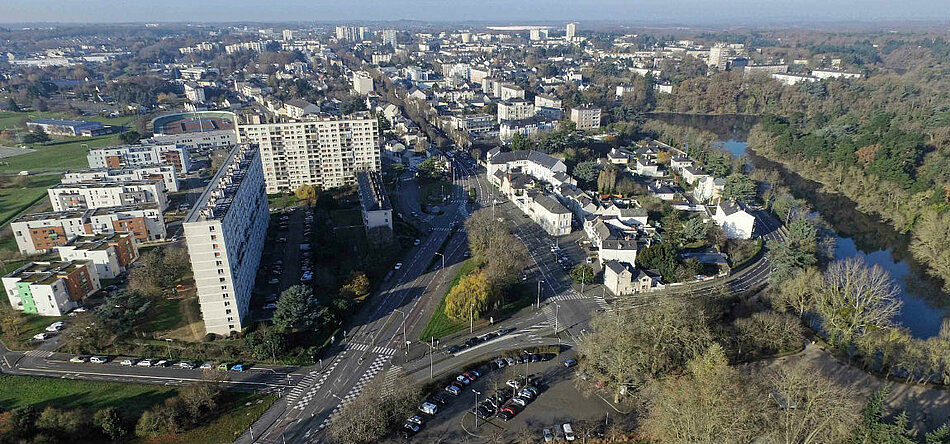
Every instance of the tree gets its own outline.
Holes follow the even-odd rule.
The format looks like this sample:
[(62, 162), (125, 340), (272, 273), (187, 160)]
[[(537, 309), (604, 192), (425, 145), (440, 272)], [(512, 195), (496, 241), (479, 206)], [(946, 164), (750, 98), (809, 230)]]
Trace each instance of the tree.
[(36, 427), (56, 436), (75, 439), (84, 435), (88, 429), (87, 417), (81, 410), (69, 410), (59, 409), (48, 405), (40, 414), (36, 421)]
[(18, 112), (20, 111), (20, 108), (16, 101), (11, 97), (7, 99), (7, 100), (5, 108), (7, 111)]
[(449, 318), (457, 321), (468, 320), (473, 316), (477, 317), (482, 313), (492, 308), (492, 301), (489, 283), (485, 276), (482, 272), (475, 272), (466, 276), (450, 291), (445, 300), (445, 313)]
[(359, 396), (343, 406), (337, 414), (333, 416), (327, 428), (331, 441), (338, 444), (366, 444), (379, 442), (394, 426), (401, 425), (406, 418), (415, 414), (418, 405), (422, 398), (422, 391), (420, 385), (401, 379), (399, 383), (388, 385), (382, 379), (377, 379), (364, 387)]
[(122, 418), (118, 410), (114, 407), (107, 407), (97, 411), (93, 417), (93, 424), (106, 436), (111, 440), (115, 441), (125, 436), (128, 432), (123, 424)]
[(348, 282), (341, 288), (341, 294), (348, 297), (363, 297), (368, 295), (371, 290), (369, 279), (365, 273), (354, 271), (351, 274)]
[(581, 162), (576, 165), (573, 170), (573, 176), (582, 181), (588, 183), (592, 183), (596, 181), (602, 168), (598, 162), (594, 161), (584, 161), (586, 162)]
[(756, 197), (757, 194), (755, 182), (747, 175), (739, 173), (734, 173), (726, 177), (722, 193), (722, 198), (734, 200), (742, 202), (752, 202)]
[(735, 339), (737, 344), (737, 356), (743, 356), (756, 357), (772, 355), (783, 352), (798, 350), (802, 347), (804, 336), (804, 331), (798, 318), (788, 314), (771, 311), (763, 311), (755, 313), (748, 317), (737, 319), (734, 324), (737, 331)]
[(824, 327), (835, 341), (850, 341), (856, 335), (879, 329), (892, 327), (894, 317), (899, 313), (902, 302), (897, 298), (898, 288), (885, 270), (878, 265), (868, 266), (861, 258), (850, 258), (831, 263), (825, 272), (823, 285), (817, 294), (816, 309), (822, 317)]
[(913, 430), (909, 428), (909, 421), (904, 411), (895, 417), (893, 423), (889, 423), (885, 418), (885, 401), (888, 391), (887, 387), (876, 392), (869, 397), (865, 406), (861, 411), (861, 418), (857, 425), (851, 433), (850, 444), (916, 444), (915, 434)]
[(218, 398), (221, 393), (221, 388), (217, 381), (213, 380), (203, 380), (188, 385), (181, 389), (178, 396), (185, 410), (190, 417), (194, 419), (200, 418), (216, 409)]
[(281, 331), (276, 328), (268, 328), (264, 327), (254, 331), (247, 335), (246, 342), (251, 349), (253, 353), (258, 359), (276, 362), (278, 356), (282, 354), (286, 348), (286, 339)]
[(10, 416), (7, 422), (10, 432), (13, 436), (27, 438), (33, 436), (36, 430), (36, 424), (39, 414), (33, 406), (28, 406), (14, 409), (10, 412)]
[(589, 284), (593, 283), (594, 279), (594, 270), (589, 264), (583, 263), (574, 267), (570, 272), (570, 276), (572, 280), (576, 283), (581, 284)]
[(687, 220), (682, 227), (681, 234), (686, 242), (691, 243), (699, 242), (707, 237), (707, 223), (703, 221), (701, 217), (694, 217)]
[(17, 312), (11, 309), (3, 309), (0, 313), (0, 328), (5, 336), (11, 343), (15, 341), (17, 337), (21, 334), (26, 325), (26, 320)]
[(122, 142), (126, 144), (133, 144), (138, 143), (141, 138), (140, 133), (134, 130), (132, 130), (121, 133), (119, 137)]
[(123, 334), (127, 333), (135, 326), (148, 310), (152, 304), (145, 296), (134, 290), (119, 290), (107, 294), (104, 299), (103, 304), (96, 308), (95, 313), (101, 323), (105, 324), (115, 332), (119, 334)]
[(283, 291), (277, 303), (272, 320), (274, 326), (281, 331), (306, 331), (314, 329), (318, 324), (319, 308), (315, 302), (312, 290), (309, 286), (295, 285)]
[(782, 366), (777, 370), (768, 372), (761, 378), (770, 392), (769, 421), (771, 432), (767, 442), (783, 442), (787, 444), (838, 443), (845, 441), (858, 421), (859, 402), (851, 396), (851, 391), (826, 378), (818, 369), (806, 363), (800, 363), (789, 366)]
[(416, 166), (420, 177), (431, 179), (439, 179), (443, 177), (446, 171), (444, 162), (443, 162), (435, 157), (430, 157)]
[(46, 132), (41, 126), (37, 125), (34, 129), (23, 138), (24, 143), (43, 143), (47, 142), (51, 139)]
[(780, 311), (784, 311), (789, 308), (793, 310), (800, 317), (804, 316), (804, 313), (814, 308), (816, 295), (820, 289), (822, 278), (820, 271), (814, 267), (808, 267), (797, 271), (790, 279), (783, 281), (782, 285), (770, 288), (770, 297), (773, 307)]
[(302, 184), (295, 192), (295, 196), (300, 200), (306, 201), (308, 205), (312, 205), (315, 200), (318, 193), (318, 187), (308, 184)]
[(616, 400), (620, 398), (628, 388), (638, 386), (648, 379), (661, 377), (682, 368), (686, 362), (707, 347), (712, 337), (703, 311), (677, 295), (669, 295), (643, 307), (595, 316), (591, 321), (592, 333), (584, 336), (579, 343), (581, 370), (591, 376), (591, 380), (606, 382), (614, 391)]
[(528, 150), (532, 149), (532, 144), (530, 140), (525, 135), (520, 133), (515, 133), (510, 142), (511, 150), (514, 151)]
[(678, 257), (676, 249), (672, 241), (663, 241), (665, 242), (654, 243), (650, 246), (645, 248), (638, 253), (636, 259), (636, 264), (641, 268), (657, 270), (667, 281), (671, 282), (675, 281), (675, 272), (678, 261)]
[(682, 376), (671, 376), (663, 379), (651, 390), (653, 402), (643, 427), (647, 435), (657, 442), (699, 443), (704, 442), (731, 443), (748, 443), (761, 434), (764, 428), (762, 401), (764, 397), (756, 384), (743, 374), (729, 366), (724, 352), (718, 344), (712, 343), (701, 353), (689, 361), (686, 374)]

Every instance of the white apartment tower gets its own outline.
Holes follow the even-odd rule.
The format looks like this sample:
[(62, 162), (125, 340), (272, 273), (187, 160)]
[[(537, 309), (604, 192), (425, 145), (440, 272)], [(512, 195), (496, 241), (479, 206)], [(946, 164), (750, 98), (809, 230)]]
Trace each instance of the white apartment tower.
[(355, 184), (355, 173), (361, 171), (380, 171), (381, 156), (377, 118), (367, 113), (360, 113), (340, 118), (324, 116), (305, 116), (300, 119), (289, 119), (265, 122), (263, 116), (257, 115), (244, 116), (238, 119), (237, 129), (239, 142), (259, 145), (267, 193), (293, 192), (303, 185), (317, 185), (325, 189)]
[(265, 240), (269, 216), (259, 152), (255, 146), (240, 144), (235, 146), (183, 223), (183, 229), (195, 278), (200, 307), (207, 332), (224, 335), (243, 329)]
[(397, 45), (397, 30), (393, 29), (386, 29), (381, 31), (382, 41), (382, 45), (389, 45), (395, 49)]
[(577, 23), (575, 22), (571, 22), (566, 25), (566, 32), (565, 37), (568, 42), (572, 41), (576, 35), (576, 29)]

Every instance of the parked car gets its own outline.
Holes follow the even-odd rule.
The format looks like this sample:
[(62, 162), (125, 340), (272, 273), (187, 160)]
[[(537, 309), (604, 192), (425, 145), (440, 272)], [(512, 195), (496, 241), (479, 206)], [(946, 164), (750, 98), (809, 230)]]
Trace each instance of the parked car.
[(268, 280), (268, 284), (273, 285), (277, 284), (279, 283), (279, 279), (275, 278), (270, 278), (272, 279)]
[(564, 366), (569, 368), (577, 365), (577, 361), (574, 359), (568, 359), (564, 361)]
[(421, 242), (420, 239), (415, 239), (413, 243), (414, 246), (416, 246), (420, 245)]
[(120, 365), (125, 366), (134, 366), (137, 362), (137, 360), (133, 359), (125, 359), (120, 362)]
[(422, 412), (429, 415), (435, 415), (438, 411), (438, 406), (432, 403), (428, 402), (423, 402), (418, 409)]
[(521, 397), (516, 397), (511, 400), (511, 402), (518, 405), (522, 407), (526, 406), (528, 402), (529, 401)]
[(436, 394), (433, 395), (429, 398), (429, 402), (435, 404), (439, 404), (444, 405), (448, 403), (448, 399), (446, 398), (441, 394)]
[(507, 361), (503, 359), (499, 359), (494, 362), (498, 365), (499, 368), (503, 368), (507, 366)]
[(216, 369), (220, 371), (227, 371), (229, 367), (227, 363), (222, 363), (218, 365)]
[(446, 353), (451, 354), (452, 354), (456, 353), (462, 349), (462, 347), (457, 345), (452, 345), (454, 346), (451, 346), (446, 349)]
[(425, 422), (425, 419), (420, 416), (416, 415), (412, 416), (413, 417), (408, 418), (407, 422), (422, 426)]
[(33, 339), (36, 340), (42, 341), (52, 337), (53, 335), (54, 334), (47, 332), (43, 332), (45, 333), (40, 333), (33, 336)]
[(458, 375), (456, 378), (456, 380), (464, 385), (467, 385), (471, 383), (471, 382), (468, 378), (463, 375)]
[(100, 356), (94, 356), (90, 357), (89, 362), (93, 363), (102, 364), (103, 364), (109, 361), (108, 357)]
[(543, 436), (544, 442), (550, 442), (554, 440), (554, 437), (550, 428), (544, 428), (542, 432)]
[(456, 396), (460, 395), (461, 392), (461, 388), (455, 385), (448, 385), (444, 390), (444, 391)]
[(515, 379), (509, 379), (506, 383), (507, 386), (511, 387), (516, 390), (520, 388), (522, 384), (521, 383), (521, 382)]
[(211, 363), (204, 363), (200, 365), (199, 369), (204, 370), (209, 370), (214, 368), (214, 365)]
[(395, 270), (399, 270), (401, 269), (403, 264), (400, 262), (398, 263), (396, 263), (394, 267)]
[(276, 304), (272, 302), (265, 304), (262, 308), (265, 310), (271, 310), (276, 309)]
[(506, 411), (499, 411), (497, 415), (496, 416), (506, 422), (510, 420), (510, 419), (514, 417), (515, 416)]
[(150, 367), (153, 365), (153, 361), (149, 359), (143, 359), (136, 364), (136, 366), (143, 367)]
[(236, 365), (232, 365), (230, 368), (231, 371), (239, 372), (244, 371), (244, 368), (242, 364), (234, 364)]
[(194, 369), (196, 365), (190, 362), (183, 361), (178, 364), (178, 367), (185, 369)]
[(87, 357), (81, 356), (75, 356), (70, 359), (69, 362), (74, 363), (84, 363), (88, 361)]
[(64, 323), (61, 321), (57, 321), (48, 326), (45, 330), (48, 332), (56, 332), (61, 331), (64, 327)]
[(568, 441), (573, 441), (575, 440), (575, 436), (570, 423), (565, 423), (561, 426), (564, 432), (565, 439)]
[(420, 429), (420, 425), (408, 422), (403, 425), (403, 429), (407, 432), (413, 434), (417, 433)]

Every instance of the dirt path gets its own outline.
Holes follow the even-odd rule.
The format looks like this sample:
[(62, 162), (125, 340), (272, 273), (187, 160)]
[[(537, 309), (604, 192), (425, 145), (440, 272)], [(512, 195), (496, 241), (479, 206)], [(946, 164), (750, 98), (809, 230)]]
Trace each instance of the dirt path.
[(802, 361), (808, 362), (827, 377), (843, 385), (852, 387), (854, 391), (862, 396), (867, 396), (879, 390), (886, 384), (890, 385), (887, 403), (894, 413), (905, 410), (916, 429), (922, 433), (933, 429), (947, 422), (950, 417), (950, 390), (918, 385), (886, 381), (838, 359), (818, 345), (810, 344), (803, 351), (797, 354), (759, 363), (756, 367), (765, 368), (776, 368), (780, 366), (792, 365)]

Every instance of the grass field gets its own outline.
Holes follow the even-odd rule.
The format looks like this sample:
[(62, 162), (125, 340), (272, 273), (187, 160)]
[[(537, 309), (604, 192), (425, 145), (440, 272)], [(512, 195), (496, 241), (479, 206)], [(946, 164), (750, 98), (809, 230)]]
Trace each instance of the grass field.
[(182, 299), (172, 299), (165, 297), (159, 297), (149, 311), (146, 317), (146, 321), (139, 329), (144, 332), (155, 332), (171, 330), (181, 327), (186, 324), (185, 320), (181, 313), (183, 301)]
[(432, 315), (423, 331), (420, 335), (420, 340), (428, 340), (433, 337), (438, 338), (463, 330), (469, 325), (465, 322), (457, 322), (450, 319), (445, 313), (445, 301), (448, 294), (463, 278), (477, 269), (477, 262), (473, 259), (468, 259), (461, 267), (451, 283), (446, 295), (443, 296), (438, 307)]
[(27, 187), (21, 188), (13, 186), (4, 188), (0, 188), (0, 227), (4, 226), (12, 219), (31, 206), (37, 201), (46, 197), (48, 188), (59, 183), (60, 177), (56, 175), (51, 175), (47, 176), (36, 176), (32, 177)]
[(130, 124), (135, 118), (135, 116), (122, 116), (113, 118), (109, 117), (91, 116), (78, 117), (69, 113), (61, 112), (22, 112), (0, 111), (0, 129), (25, 129), (27, 121), (40, 118), (51, 118), (92, 121), (97, 121), (109, 126), (124, 126)]
[(126, 384), (33, 377), (0, 375), (0, 410), (6, 410), (33, 405), (39, 410), (48, 405), (53, 405), (59, 408), (82, 408), (93, 410), (109, 406), (113, 406), (120, 410), (126, 418), (137, 418), (144, 410), (177, 394), (176, 389), (162, 386)]
[(218, 444), (231, 443), (246, 430), (278, 399), (277, 395), (269, 394), (226, 393), (231, 399), (227, 402), (227, 411), (218, 417), (201, 426), (182, 433), (165, 435), (148, 439), (139, 439), (132, 442), (138, 444), (164, 444), (187, 443)]

